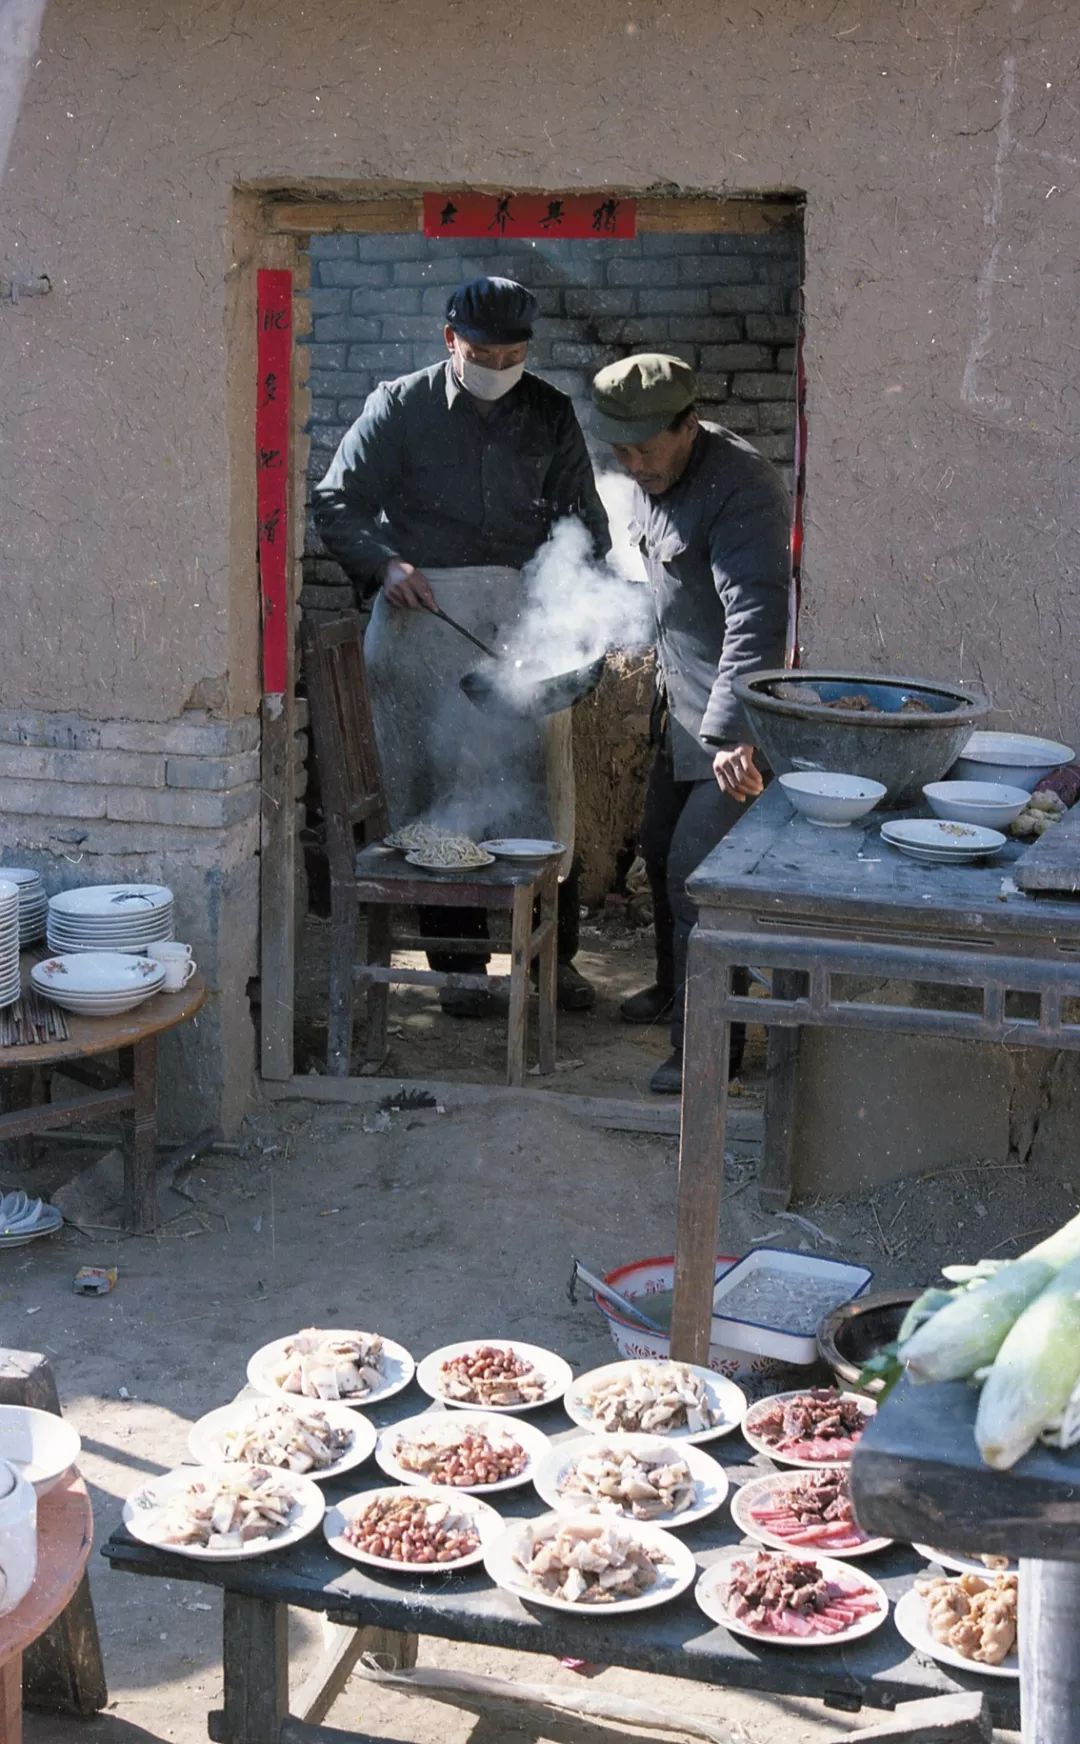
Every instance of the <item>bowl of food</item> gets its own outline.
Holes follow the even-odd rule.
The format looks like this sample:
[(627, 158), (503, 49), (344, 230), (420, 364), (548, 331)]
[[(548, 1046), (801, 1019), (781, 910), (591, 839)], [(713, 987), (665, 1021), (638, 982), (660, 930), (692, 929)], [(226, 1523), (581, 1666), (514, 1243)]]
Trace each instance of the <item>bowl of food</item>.
[(781, 774), (779, 781), (792, 806), (811, 823), (823, 827), (844, 828), (865, 815), (885, 797), (886, 789), (883, 784), (866, 777), (841, 773), (808, 771)]
[(943, 820), (970, 823), (1000, 830), (1006, 829), (1027, 806), (1030, 796), (1026, 788), (979, 780), (947, 780), (925, 785), (923, 792), (929, 806), (936, 817)]
[(792, 672), (774, 669), (734, 678), (734, 689), (746, 716), (750, 732), (776, 774), (815, 772), (844, 773), (880, 782), (886, 789), (885, 804), (896, 805), (918, 797), (924, 784), (938, 780), (950, 769), (991, 705), (980, 693), (944, 682), (819, 670)]
[(859, 1381), (865, 1362), (895, 1341), (908, 1310), (920, 1293), (911, 1289), (866, 1295), (840, 1305), (824, 1317), (818, 1330), (817, 1341), (820, 1356), (830, 1367), (840, 1386), (851, 1391), (874, 1393), (880, 1391), (883, 1383), (875, 1380), (866, 1387)]
[[(593, 1295), (594, 1302), (607, 1321), (611, 1335), (621, 1357), (669, 1359), (675, 1264), (672, 1255), (633, 1261), (604, 1275), (604, 1281), (640, 1307), (662, 1329), (654, 1332), (630, 1318), (597, 1293)], [(738, 1349), (714, 1338), (710, 1344), (707, 1367), (734, 1380), (751, 1393), (772, 1387), (793, 1373), (789, 1365), (773, 1357)], [(716, 1283), (738, 1262), (735, 1256), (717, 1255), (714, 1279)]]
[(949, 772), (951, 779), (1005, 784), (1031, 792), (1043, 778), (1074, 760), (1075, 752), (1063, 744), (1034, 736), (1007, 732), (978, 731), (966, 740)]
[(0, 1457), (30, 1482), (40, 1499), (60, 1483), (75, 1464), (81, 1449), (80, 1437), (72, 1424), (56, 1414), (40, 1409), (13, 1404), (0, 1406)]

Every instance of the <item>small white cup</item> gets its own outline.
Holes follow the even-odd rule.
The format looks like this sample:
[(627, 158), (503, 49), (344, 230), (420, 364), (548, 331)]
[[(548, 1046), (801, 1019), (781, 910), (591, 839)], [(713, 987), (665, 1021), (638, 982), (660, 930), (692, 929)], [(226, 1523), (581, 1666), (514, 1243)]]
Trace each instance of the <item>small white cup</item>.
[(174, 992), (182, 990), (194, 975), (197, 966), (191, 955), (191, 947), (183, 943), (165, 940), (148, 948), (147, 956), (161, 964), (165, 971), (164, 990)]

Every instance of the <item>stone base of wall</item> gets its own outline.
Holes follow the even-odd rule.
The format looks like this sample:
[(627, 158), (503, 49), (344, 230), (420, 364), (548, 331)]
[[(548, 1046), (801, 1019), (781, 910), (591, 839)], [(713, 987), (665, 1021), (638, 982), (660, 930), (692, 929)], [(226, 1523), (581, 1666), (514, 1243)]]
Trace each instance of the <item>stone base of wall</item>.
[(0, 710), (0, 860), (39, 869), (49, 894), (75, 886), (116, 881), (161, 882), (175, 891), (177, 936), (190, 943), (211, 994), (199, 1018), (163, 1039), (159, 1075), (162, 1132), (184, 1138), (209, 1127), (231, 1134), (252, 1103), (257, 1043), (248, 997), (248, 983), (258, 972), (259, 876), (259, 721), (253, 716), (225, 723), (197, 713), (166, 722), (105, 722), (67, 715)]

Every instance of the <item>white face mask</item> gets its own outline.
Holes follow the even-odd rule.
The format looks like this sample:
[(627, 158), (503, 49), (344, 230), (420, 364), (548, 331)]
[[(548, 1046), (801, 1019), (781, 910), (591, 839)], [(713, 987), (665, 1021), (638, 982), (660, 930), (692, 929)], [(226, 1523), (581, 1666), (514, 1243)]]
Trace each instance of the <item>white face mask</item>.
[(498, 401), (514, 388), (522, 378), (525, 368), (525, 361), (500, 370), (480, 365), (458, 354), (455, 358), (456, 372), (465, 390), (479, 399), (490, 402)]

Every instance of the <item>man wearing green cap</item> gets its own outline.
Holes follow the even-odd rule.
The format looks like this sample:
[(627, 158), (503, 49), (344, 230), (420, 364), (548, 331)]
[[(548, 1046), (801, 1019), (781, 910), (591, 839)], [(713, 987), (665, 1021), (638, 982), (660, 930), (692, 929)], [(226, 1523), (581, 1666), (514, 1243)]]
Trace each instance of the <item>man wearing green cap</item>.
[[(697, 416), (695, 372), (684, 361), (664, 354), (638, 354), (606, 367), (594, 378), (594, 435), (608, 444), (637, 487), (631, 537), (641, 552), (654, 603), (658, 680), (654, 725), (657, 747), (646, 799), (640, 842), (653, 893), (657, 963), (656, 982), (624, 1002), (620, 1013), (628, 1022), (651, 1023), (671, 1015), (672, 1055), (652, 1077), (651, 1088), (661, 1094), (681, 1091), (686, 950), (696, 912), (686, 893), (686, 879), (734, 824), (745, 804), (763, 790), (763, 774), (731, 681), (736, 675), (785, 664), (791, 598), (791, 507), (778, 472), (743, 439)], [(745, 1032), (733, 1025), (731, 1073), (740, 1067)]]

